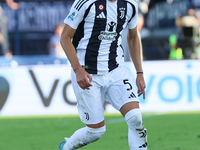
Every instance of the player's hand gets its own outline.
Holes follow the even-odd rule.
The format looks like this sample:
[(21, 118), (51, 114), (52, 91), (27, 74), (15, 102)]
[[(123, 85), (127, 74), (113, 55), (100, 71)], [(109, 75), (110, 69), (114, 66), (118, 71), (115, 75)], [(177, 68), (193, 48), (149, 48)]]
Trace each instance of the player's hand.
[(17, 10), (19, 7), (19, 3), (15, 2), (12, 0), (6, 0), (7, 3), (9, 7), (13, 10)]
[(92, 78), (89, 73), (88, 73), (83, 69), (82, 68), (81, 66), (80, 68), (76, 69), (76, 72), (75, 70), (77, 82), (80, 87), (85, 90), (86, 89), (91, 89), (88, 87), (92, 86), (91, 81), (92, 83)]
[(146, 87), (145, 82), (143, 76), (143, 74), (138, 74), (136, 79), (136, 83), (138, 88), (138, 96), (142, 95), (143, 93), (143, 99), (145, 99), (145, 89)]

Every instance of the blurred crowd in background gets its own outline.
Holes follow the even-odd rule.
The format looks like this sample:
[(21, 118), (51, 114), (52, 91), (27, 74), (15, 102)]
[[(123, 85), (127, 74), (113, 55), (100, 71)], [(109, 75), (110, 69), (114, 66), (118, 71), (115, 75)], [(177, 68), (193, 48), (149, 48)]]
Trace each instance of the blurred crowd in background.
[[(27, 56), (46, 55), (59, 58), (66, 58), (66, 57), (60, 45), (60, 35), (62, 31), (64, 18), (66, 17), (73, 2), (73, 0), (7, 0), (0, 3), (0, 55), (9, 59), (15, 56)], [(139, 16), (138, 29), (142, 44), (143, 60), (165, 60), (196, 59), (200, 59), (200, 0), (138, 0), (139, 6)], [(130, 59), (126, 45), (126, 37), (123, 37), (123, 44), (125, 51), (125, 61), (130, 61)], [(125, 31), (122, 36), (126, 36)]]

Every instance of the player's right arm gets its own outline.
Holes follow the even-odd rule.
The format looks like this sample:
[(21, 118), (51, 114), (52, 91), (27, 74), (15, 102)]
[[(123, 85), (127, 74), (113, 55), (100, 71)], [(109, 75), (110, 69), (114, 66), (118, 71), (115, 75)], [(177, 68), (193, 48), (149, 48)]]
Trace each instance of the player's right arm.
[(65, 24), (62, 32), (60, 41), (64, 51), (68, 58), (74, 71), (76, 74), (77, 82), (82, 89), (89, 89), (90, 86), (92, 86), (90, 82), (92, 81), (92, 77), (84, 70), (83, 69), (80, 64), (77, 57), (75, 48), (74, 47), (72, 43), (73, 42), (71, 42), (76, 30), (70, 27), (69, 25)]
[(71, 64), (74, 71), (77, 72), (75, 71), (79, 69), (82, 68), (79, 63), (76, 53), (75, 49), (71, 41), (74, 35), (76, 30), (70, 27), (69, 25), (65, 24), (62, 32), (60, 42), (62, 46), (64, 51), (68, 58)]
[(76, 75), (77, 82), (82, 89), (90, 89), (88, 88), (93, 85), (91, 85), (92, 78), (81, 66), (77, 57), (75, 48), (73, 44), (72, 43), (72, 39), (80, 23), (84, 18), (84, 15), (90, 3), (90, 1), (80, 0), (75, 0), (71, 8), (69, 13), (65, 19), (64, 22), (65, 23), (61, 36), (61, 44), (63, 48), (65, 53), (67, 56)]

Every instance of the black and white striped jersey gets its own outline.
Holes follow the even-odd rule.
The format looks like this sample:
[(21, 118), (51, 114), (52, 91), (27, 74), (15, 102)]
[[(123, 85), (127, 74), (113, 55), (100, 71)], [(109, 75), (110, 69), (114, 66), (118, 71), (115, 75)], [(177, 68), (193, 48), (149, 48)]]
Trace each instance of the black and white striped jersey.
[(138, 7), (137, 0), (118, 0), (114, 1), (104, 0), (75, 0), (75, 1), (71, 8), (70, 12), (65, 19), (64, 22), (74, 29), (76, 29), (76, 32), (73, 38), (73, 43), (77, 51), (77, 55), (80, 63), (85, 69), (88, 73), (93, 74), (105, 74), (119, 66), (123, 64), (124, 60), (123, 51), (121, 44), (121, 34), (123, 30), (127, 25), (131, 29), (135, 28), (137, 24), (138, 20)]

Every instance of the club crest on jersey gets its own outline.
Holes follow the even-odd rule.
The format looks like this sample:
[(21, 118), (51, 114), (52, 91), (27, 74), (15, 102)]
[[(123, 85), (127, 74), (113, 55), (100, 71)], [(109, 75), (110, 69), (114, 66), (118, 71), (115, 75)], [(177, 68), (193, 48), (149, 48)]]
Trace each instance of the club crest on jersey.
[(118, 24), (112, 21), (108, 23), (106, 27), (106, 31), (101, 31), (99, 36), (98, 37), (99, 40), (108, 40), (115, 41), (116, 39), (117, 33), (116, 31), (117, 25)]
[(73, 21), (77, 15), (76, 12), (72, 12), (68, 17), (71, 21)]
[(120, 18), (123, 19), (125, 15), (125, 8), (121, 7), (123, 8), (119, 8), (120, 14)]
[(99, 10), (103, 10), (104, 9), (104, 5), (100, 4), (102, 5), (99, 5)]

